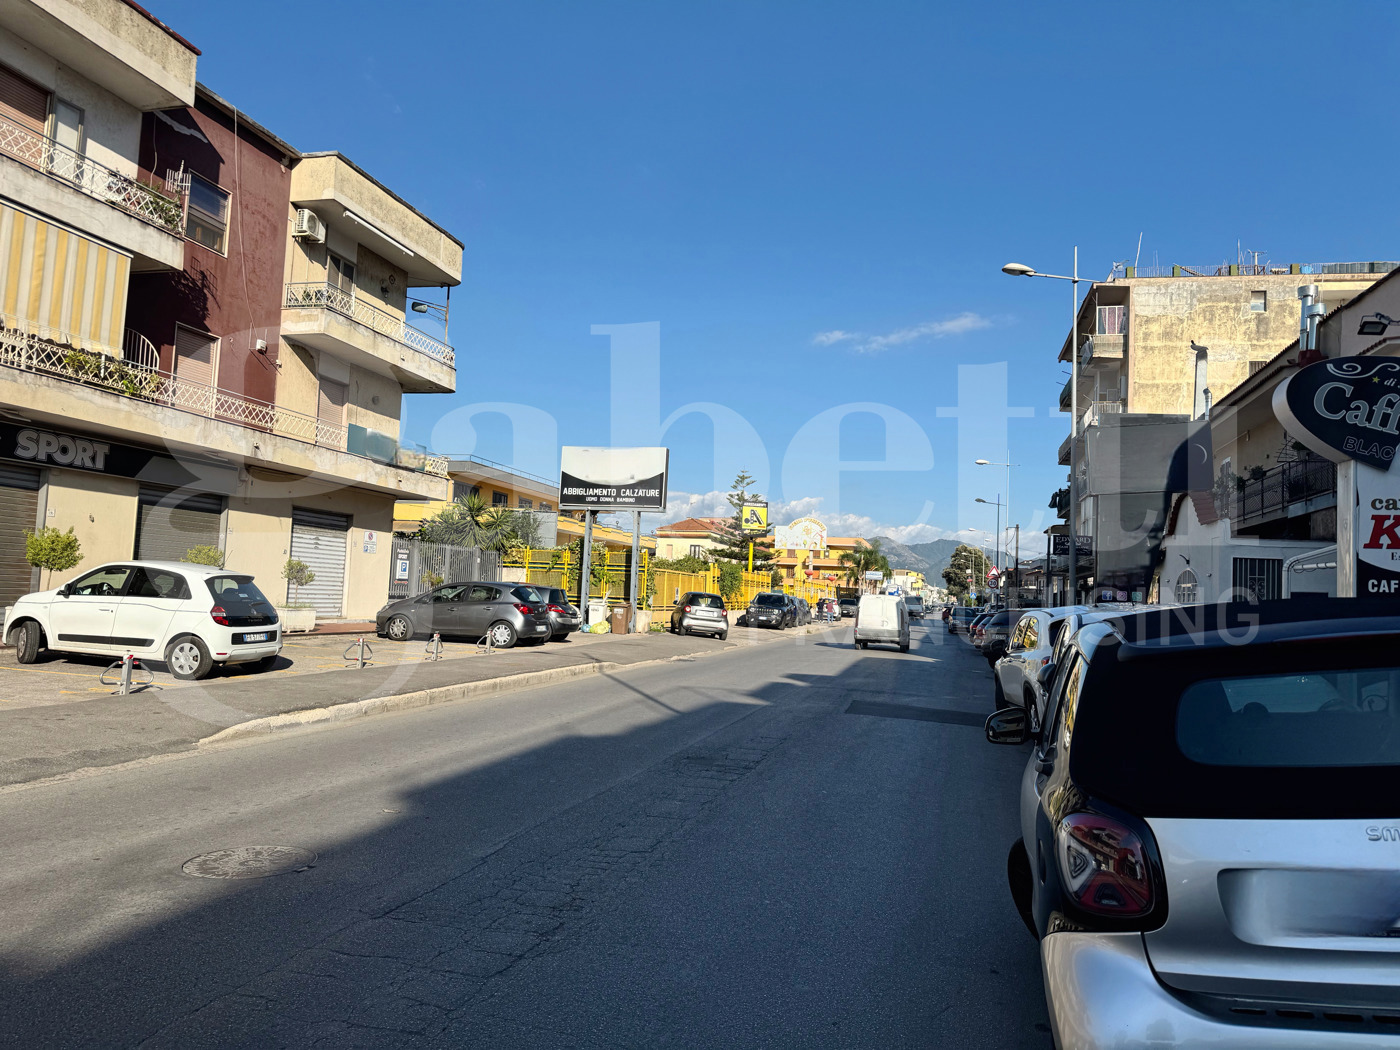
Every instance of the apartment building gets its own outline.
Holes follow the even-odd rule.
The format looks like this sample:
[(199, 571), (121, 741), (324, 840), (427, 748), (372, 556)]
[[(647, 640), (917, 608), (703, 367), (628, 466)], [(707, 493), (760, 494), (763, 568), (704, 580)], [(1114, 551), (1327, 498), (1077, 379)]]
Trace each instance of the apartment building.
[(536, 547), (548, 547), (569, 541), (558, 539), (558, 485), (555, 481), (474, 455), (458, 455), (445, 458), (446, 471), (451, 482), (451, 501), (399, 501), (395, 506), (395, 532), (411, 534), (417, 532), (425, 520), (449, 508), (452, 501), (460, 501), (475, 496), (489, 507), (513, 511), (517, 515), (528, 515), (533, 524), (533, 537), (529, 545)]
[(726, 546), (723, 537), (733, 518), (690, 517), (655, 529), (658, 557), (673, 559), (689, 556), (708, 558), (711, 551)]
[[(1262, 368), (1298, 334), (1301, 310), (1297, 292), (1300, 283), (1314, 283), (1323, 310), (1335, 310), (1357, 297), (1398, 264), (1386, 262), (1318, 264), (1121, 267), (1105, 281), (1093, 283), (1079, 310), (1077, 349), (1067, 334), (1058, 356), (1067, 366), (1078, 355), (1078, 506), (1070, 507), (1068, 486), (1053, 496), (1050, 505), (1062, 521), (1074, 514), (1077, 533), (1092, 540), (1092, 553), (1080, 559), (1080, 585), (1086, 590), (1097, 583), (1136, 593), (1150, 584), (1169, 510), (1161, 494), (1171, 491), (1167, 472), (1186, 436), (1186, 425)], [(1066, 380), (1059, 397), (1060, 409), (1072, 411), (1072, 380)], [(1069, 466), (1072, 442), (1068, 434), (1059, 447), (1058, 463)], [(1050, 569), (1067, 576), (1067, 558), (1056, 559)], [(1114, 458), (1124, 446), (1137, 450), (1133, 459)], [(1100, 442), (1099, 431), (1107, 425), (1113, 428)]]
[(0, 605), (36, 584), (22, 557), (22, 531), (40, 524), (75, 528), (84, 561), (54, 583), (103, 561), (135, 557), (179, 558), (196, 544), (222, 547), (229, 566), (254, 574), (273, 599), (283, 598), (280, 570), (289, 557), (309, 562), (318, 580), (301, 594), (325, 617), (369, 615), (382, 603), (387, 589), (394, 502), (399, 498), (442, 499), (451, 491), (444, 462), (397, 447), (403, 393), (449, 391), (456, 386), (452, 348), (405, 322), (409, 288), (459, 284), (462, 244), (339, 154), (303, 154), (195, 80), (196, 49), (125, 0), (14, 0), (0, 8), (0, 519)]

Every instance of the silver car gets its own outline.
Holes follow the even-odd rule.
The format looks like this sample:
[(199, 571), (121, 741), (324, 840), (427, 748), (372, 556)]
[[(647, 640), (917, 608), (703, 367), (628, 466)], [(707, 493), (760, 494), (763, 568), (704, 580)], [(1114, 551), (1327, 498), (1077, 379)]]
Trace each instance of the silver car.
[(501, 581), (469, 581), (443, 584), (426, 593), (386, 604), (376, 615), (377, 634), (398, 641), (434, 634), (462, 637), (471, 640), (488, 640), (494, 648), (510, 648), (519, 642), (532, 644), (547, 641), (553, 633), (546, 602), (539, 592), (528, 585)]
[(1031, 739), (1024, 708), (1007, 706), (987, 719), (987, 737), (995, 743), (1035, 743), (1020, 790), (1021, 833), (1007, 862), (1013, 900), (1038, 941), (1053, 1035), (1060, 1048), (1400, 1048), (1400, 695), (1400, 619), (1392, 602), (1298, 599), (1253, 605), (1183, 607), (1120, 616), (1080, 628), (1056, 666), (1045, 733)]
[(702, 592), (690, 592), (682, 595), (672, 614), (670, 628), (672, 632), (684, 635), (695, 633), (712, 635), (724, 641), (727, 637), (729, 624), (727, 611), (720, 595)]

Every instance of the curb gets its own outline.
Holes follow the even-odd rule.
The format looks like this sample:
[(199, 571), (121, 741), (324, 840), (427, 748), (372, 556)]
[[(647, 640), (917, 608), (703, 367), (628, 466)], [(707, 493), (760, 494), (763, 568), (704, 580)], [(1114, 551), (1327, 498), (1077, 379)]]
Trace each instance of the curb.
[[(205, 747), (251, 737), (269, 735), (282, 731), (336, 723), (369, 716), (463, 700), (474, 699), (612, 672), (718, 655), (741, 649), (737, 644), (721, 649), (674, 655), (627, 663), (603, 662), (524, 672), (500, 677), (289, 712), (253, 719), (230, 726), (196, 742), (196, 747)], [(803, 636), (818, 633), (814, 625), (804, 625)], [(777, 638), (756, 643), (761, 645), (782, 640), (782, 634)]]

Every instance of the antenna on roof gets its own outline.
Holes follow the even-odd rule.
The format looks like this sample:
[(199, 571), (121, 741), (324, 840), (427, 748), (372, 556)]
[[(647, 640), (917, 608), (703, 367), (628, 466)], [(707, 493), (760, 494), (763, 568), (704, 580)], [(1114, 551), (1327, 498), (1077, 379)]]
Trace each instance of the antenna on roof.
[(1141, 250), (1143, 234), (1141, 231), (1140, 233), (1137, 252), (1135, 260), (1135, 270), (1140, 260)]

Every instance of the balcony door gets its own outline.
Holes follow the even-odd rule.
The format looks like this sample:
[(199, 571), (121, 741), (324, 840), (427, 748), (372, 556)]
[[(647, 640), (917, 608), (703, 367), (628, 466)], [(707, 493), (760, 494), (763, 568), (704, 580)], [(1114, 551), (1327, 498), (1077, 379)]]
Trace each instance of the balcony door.
[(331, 305), (347, 312), (351, 312), (354, 293), (355, 265), (335, 254), (328, 252), (328, 283), (331, 289)]
[(203, 388), (213, 388), (215, 384), (218, 339), (214, 336), (177, 324), (175, 342), (175, 358), (172, 369), (177, 379)]

